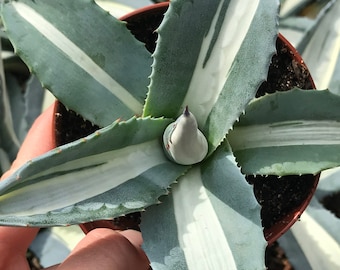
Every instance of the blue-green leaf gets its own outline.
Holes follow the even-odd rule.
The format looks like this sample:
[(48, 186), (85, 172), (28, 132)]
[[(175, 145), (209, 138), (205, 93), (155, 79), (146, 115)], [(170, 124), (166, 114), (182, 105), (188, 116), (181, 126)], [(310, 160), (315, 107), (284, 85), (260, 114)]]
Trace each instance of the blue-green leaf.
[(13, 43), (16, 51), (39, 78), (43, 85), (47, 88), (63, 103), (69, 108), (74, 110), (87, 119), (100, 126), (105, 126), (112, 123), (116, 119), (121, 118), (126, 120), (132, 116), (141, 114), (149, 82), (148, 76), (151, 71), (151, 58), (143, 44), (137, 41), (127, 29), (124, 23), (116, 19), (100, 8), (92, 1), (88, 0), (60, 1), (23, 0), (6, 2), (2, 7), (2, 16), (8, 36)]
[(193, 167), (186, 175), (179, 178), (178, 184), (174, 184), (170, 195), (163, 199), (161, 204), (149, 208), (143, 213), (141, 226), (144, 242), (143, 248), (146, 252), (154, 270), (165, 269), (193, 269), (197, 270), (214, 269), (264, 269), (264, 254), (266, 243), (263, 234), (260, 216), (260, 208), (254, 196), (252, 187), (245, 180), (236, 164), (228, 146), (224, 144), (217, 150), (215, 154), (200, 167)]
[(1, 175), (10, 168), (11, 162), (8, 155), (1, 146), (0, 148), (0, 175)]
[(167, 188), (188, 168), (173, 163), (166, 158), (159, 139), (169, 120), (165, 119), (137, 119), (133, 118), (127, 122), (115, 123), (87, 137), (55, 149), (26, 163), (8, 178), (0, 182), (0, 224), (43, 226), (63, 225), (113, 217), (140, 210), (151, 204), (157, 203), (158, 197), (167, 193)]
[(187, 105), (196, 117), (200, 128), (207, 138), (212, 152), (219, 145), (234, 122), (239, 116), (247, 104), (254, 96), (259, 86), (266, 78), (271, 57), (275, 50), (275, 42), (277, 35), (277, 17), (278, 1), (258, 1), (220, 0), (208, 1), (204, 0), (184, 1), (170, 1), (170, 6), (158, 31), (159, 37), (154, 55), (154, 61), (150, 87), (143, 115), (162, 116), (176, 118)]
[(9, 99), (9, 104), (11, 109), (11, 113), (13, 124), (13, 126), (16, 136), (20, 142), (22, 142), (27, 132), (28, 127), (24, 117), (26, 112), (25, 100), (23, 92), (22, 86), (20, 86), (18, 81), (16, 77), (9, 73), (6, 77), (6, 82), (8, 91)]
[(286, 92), (279, 92), (262, 97), (250, 103), (246, 110), (245, 115), (240, 118), (240, 122), (235, 125), (233, 131), (227, 136), (239, 164), (245, 174), (272, 174), (276, 175), (303, 174), (316, 174), (322, 170), (340, 165), (340, 96), (335, 95), (327, 90), (313, 91), (306, 91), (296, 89)]
[(40, 82), (37, 78), (36, 76), (32, 75), (28, 81), (24, 96), (25, 102), (25, 119), (27, 131), (32, 125), (35, 119), (41, 114), (43, 106), (44, 96), (46, 92), (42, 87)]
[[(12, 114), (12, 109), (10, 105), (10, 99), (9, 95), (8, 90), (13, 90), (13, 91), (17, 90), (15, 84), (13, 89), (9, 89), (6, 85), (6, 81), (4, 69), (4, 64), (1, 58), (0, 60), (0, 147), (5, 151), (1, 154), (5, 159), (2, 167), (6, 167), (5, 165), (8, 161), (12, 162), (15, 158), (19, 148), (20, 143), (15, 131)], [(1, 50), (1, 44), (0, 47)]]

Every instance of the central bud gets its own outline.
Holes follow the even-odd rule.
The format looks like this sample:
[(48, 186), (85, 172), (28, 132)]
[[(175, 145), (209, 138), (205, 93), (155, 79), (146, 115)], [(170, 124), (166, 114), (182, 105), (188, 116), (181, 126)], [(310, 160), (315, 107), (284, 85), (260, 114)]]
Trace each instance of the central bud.
[(170, 159), (179, 164), (184, 165), (191, 165), (199, 162), (203, 160), (207, 154), (208, 150), (208, 144), (206, 139), (202, 132), (198, 128), (197, 122), (195, 117), (189, 110), (187, 105), (182, 114), (178, 117), (176, 121), (170, 124), (165, 130), (163, 136), (163, 143), (164, 149)]

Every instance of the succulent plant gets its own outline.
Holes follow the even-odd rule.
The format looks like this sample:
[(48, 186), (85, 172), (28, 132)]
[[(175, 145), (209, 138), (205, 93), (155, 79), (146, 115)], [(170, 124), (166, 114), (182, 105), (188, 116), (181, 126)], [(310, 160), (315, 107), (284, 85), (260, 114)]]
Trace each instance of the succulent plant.
[[(0, 183), (0, 223), (4, 225), (23, 226), (58, 226), (111, 218), (143, 210), (141, 227), (145, 249), (153, 269), (263, 269), (266, 243), (263, 234), (260, 215), (261, 209), (254, 196), (252, 186), (245, 181), (245, 174), (270, 174), (279, 176), (310, 173), (316, 174), (325, 169), (339, 166), (340, 130), (340, 97), (326, 90), (314, 91), (303, 91), (299, 89), (254, 98), (259, 86), (266, 79), (278, 32), (278, 15), (279, 1), (213, 0), (172, 0), (158, 31), (156, 51), (151, 55), (141, 42), (137, 41), (123, 23), (106, 13), (91, 0), (19, 0), (3, 2), (1, 12), (6, 31), (18, 54), (46, 88), (52, 92), (65, 106), (102, 128), (90, 135), (75, 142), (64, 145), (26, 163), (11, 176)], [(206, 138), (208, 150), (199, 158), (189, 162), (177, 162), (178, 154), (171, 151), (168, 159), (169, 142), (175, 132), (181, 133), (179, 141), (196, 132), (200, 139)], [(199, 130), (186, 128), (182, 119), (194, 115)]]

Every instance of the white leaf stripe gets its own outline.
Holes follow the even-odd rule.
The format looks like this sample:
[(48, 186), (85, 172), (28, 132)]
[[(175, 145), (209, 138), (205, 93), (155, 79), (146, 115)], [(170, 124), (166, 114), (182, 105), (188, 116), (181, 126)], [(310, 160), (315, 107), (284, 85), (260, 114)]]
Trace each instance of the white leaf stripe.
[(285, 121), (276, 123), (237, 127), (228, 135), (228, 139), (234, 151), (257, 148), (268, 147), (302, 145), (340, 145), (340, 122), (336, 121), (320, 121), (304, 120), (296, 121)]
[(137, 114), (138, 114), (142, 111), (143, 105), (137, 100), (122, 86), (108, 74), (98, 65), (83, 51), (67, 37), (42, 16), (30, 7), (22, 3), (16, 2), (12, 2), (13, 7), (20, 16), (29, 23), (55, 46), (68, 56), (71, 60), (91, 76), (98, 82), (112, 93), (131, 110)]
[(188, 269), (202, 270), (209, 269), (237, 269), (234, 260), (227, 260), (233, 257), (229, 245), (214, 209), (208, 197), (202, 182), (200, 168), (197, 167), (190, 170), (189, 173), (179, 179), (179, 184), (173, 187), (173, 195), (174, 211), (177, 225), (179, 244), (184, 252)]
[[(231, 67), (248, 31), (257, 8), (259, 1), (251, 1), (247, 4), (241, 1), (236, 0), (230, 2), (226, 13), (222, 12), (224, 9), (225, 0), (221, 2), (207, 34), (202, 43), (201, 49), (187, 94), (182, 104), (183, 109), (187, 104), (196, 117), (201, 128), (204, 125), (222, 90), (225, 82), (228, 77)], [(216, 27), (220, 32), (217, 36), (216, 32)], [(214, 42), (214, 47), (211, 49), (212, 42)], [(234, 26), (237, 21), (238, 27)]]
[(339, 257), (340, 255), (340, 247), (338, 242), (330, 235), (328, 231), (324, 228), (309, 214), (307, 209), (303, 214), (301, 220), (294, 225), (291, 229), (293, 234), (311, 265), (313, 266), (313, 269), (339, 269), (340, 265)]
[[(119, 150), (108, 152), (105, 154), (112, 155), (112, 159), (108, 162), (93, 168), (75, 171), (65, 175), (51, 177), (45, 181), (36, 183), (8, 193), (0, 197), (0, 215), (11, 215), (13, 212), (17, 216), (31, 215), (45, 213), (57, 209), (68, 206), (92, 197), (118, 186), (129, 180), (158, 165), (168, 162), (159, 144), (158, 139), (140, 144), (129, 146)], [(82, 178), (81, 185), (76, 179)]]

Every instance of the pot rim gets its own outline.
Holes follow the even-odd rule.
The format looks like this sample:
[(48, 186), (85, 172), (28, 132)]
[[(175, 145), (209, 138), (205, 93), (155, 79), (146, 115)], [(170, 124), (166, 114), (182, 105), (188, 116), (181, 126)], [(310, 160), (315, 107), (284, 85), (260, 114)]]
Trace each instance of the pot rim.
[[(290, 211), (286, 216), (269, 228), (264, 229), (264, 236), (268, 243), (268, 246), (272, 244), (293, 226), (295, 222), (299, 220), (302, 214), (305, 210), (309, 204), (316, 190), (320, 176), (320, 172), (314, 176), (314, 182), (310, 192), (307, 197), (300, 206), (297, 207)], [(309, 70), (304, 61), (302, 57), (293, 45), (280, 33), (278, 33), (278, 38), (289, 48), (292, 53), (292, 59), (294, 59), (301, 65), (309, 72)], [(314, 81), (310, 73), (309, 74), (309, 78), (313, 89), (315, 90), (316, 88)]]

